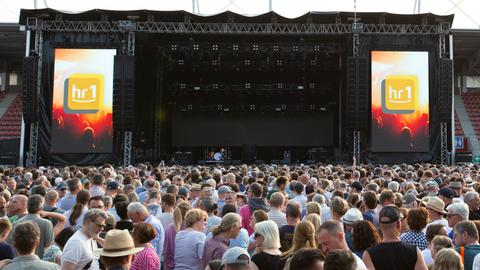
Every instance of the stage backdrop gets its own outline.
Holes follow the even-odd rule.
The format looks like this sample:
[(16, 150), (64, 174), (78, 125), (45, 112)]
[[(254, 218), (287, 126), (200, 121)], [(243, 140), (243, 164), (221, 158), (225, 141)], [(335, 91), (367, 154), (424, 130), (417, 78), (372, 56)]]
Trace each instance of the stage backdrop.
[(429, 152), (429, 57), (428, 52), (418, 51), (371, 51), (371, 124), (372, 152)]
[(52, 130), (51, 153), (111, 153), (113, 146), (112, 111), (113, 76), (115, 49), (57, 49), (55, 50), (53, 99), (52, 114)]

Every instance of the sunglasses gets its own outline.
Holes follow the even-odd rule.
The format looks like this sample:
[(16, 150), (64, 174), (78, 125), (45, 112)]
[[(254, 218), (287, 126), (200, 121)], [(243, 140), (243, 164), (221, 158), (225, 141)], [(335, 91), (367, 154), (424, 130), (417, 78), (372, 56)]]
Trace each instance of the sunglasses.
[(96, 226), (103, 229), (106, 227), (106, 224), (103, 224), (95, 223)]

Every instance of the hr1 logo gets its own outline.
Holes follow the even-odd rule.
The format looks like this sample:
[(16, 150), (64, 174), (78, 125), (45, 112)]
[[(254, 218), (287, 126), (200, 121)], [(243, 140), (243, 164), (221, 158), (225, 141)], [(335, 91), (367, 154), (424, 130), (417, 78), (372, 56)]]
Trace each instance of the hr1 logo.
[(73, 74), (65, 81), (64, 110), (68, 113), (95, 113), (99, 111), (103, 101), (104, 76), (100, 74)]
[(406, 114), (413, 113), (416, 108), (418, 100), (418, 78), (415, 76), (398, 76), (388, 75), (382, 82), (382, 112), (390, 114)]

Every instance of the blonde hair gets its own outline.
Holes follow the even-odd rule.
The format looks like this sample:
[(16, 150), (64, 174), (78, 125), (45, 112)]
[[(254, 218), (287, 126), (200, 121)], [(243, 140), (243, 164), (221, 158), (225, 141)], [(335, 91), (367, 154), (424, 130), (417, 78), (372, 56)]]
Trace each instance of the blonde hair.
[(199, 221), (203, 221), (207, 219), (208, 217), (207, 212), (204, 212), (206, 211), (199, 209), (196, 208), (188, 210), (185, 216), (185, 220), (186, 226), (187, 228), (191, 228), (195, 223)]
[(437, 255), (434, 261), (434, 263), (431, 269), (434, 270), (463, 270), (464, 266), (462, 262), (462, 259), (458, 253), (452, 248), (445, 248), (441, 250), (440, 250)]
[(185, 201), (180, 201), (176, 207), (175, 207), (173, 215), (173, 220), (176, 232), (180, 231), (181, 227), (182, 224), (186, 214), (191, 208), (192, 210), (191, 204)]
[(438, 235), (434, 237), (431, 243), (432, 247), (432, 254), (434, 254), (438, 253), (441, 249), (448, 248), (453, 248), (453, 244), (451, 239), (449, 237), (441, 235)]
[(320, 215), (313, 213), (314, 214), (309, 214), (305, 219), (305, 220), (309, 221), (314, 225), (315, 229), (315, 231), (317, 231), (321, 225), (321, 219)]
[(282, 257), (285, 258), (292, 256), (295, 252), (304, 247), (309, 248), (316, 248), (315, 233), (316, 231), (314, 225), (309, 221), (303, 221), (295, 227), (293, 239), (291, 248), (287, 251), (282, 254)]
[(281, 246), (280, 242), (278, 226), (277, 225), (274, 221), (270, 220), (266, 220), (258, 223), (255, 226), (255, 233), (262, 235), (264, 239), (262, 246), (262, 250), (269, 249), (274, 249), (278, 250)]
[(1, 217), (0, 220), (0, 235), (7, 231), (11, 231), (12, 229), (12, 225), (7, 217)]
[(316, 214), (321, 215), (321, 205), (316, 202), (310, 202), (306, 204), (306, 209), (307, 215), (310, 214)]
[(235, 213), (229, 213), (225, 215), (222, 218), (220, 225), (216, 226), (214, 226), (211, 230), (212, 234), (215, 236), (221, 233), (229, 231), (233, 226), (236, 226), (241, 227), (241, 216)]

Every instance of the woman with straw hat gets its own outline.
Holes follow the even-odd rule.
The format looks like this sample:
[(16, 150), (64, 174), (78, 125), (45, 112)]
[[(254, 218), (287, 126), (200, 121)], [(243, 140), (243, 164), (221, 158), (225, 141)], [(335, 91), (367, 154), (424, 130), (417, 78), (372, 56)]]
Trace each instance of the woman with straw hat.
[(109, 231), (106, 235), (103, 249), (96, 250), (101, 257), (100, 258), (107, 270), (120, 270), (129, 269), (132, 261), (133, 255), (143, 250), (145, 247), (135, 247), (134, 242), (132, 238), (127, 230), (114, 230)]

